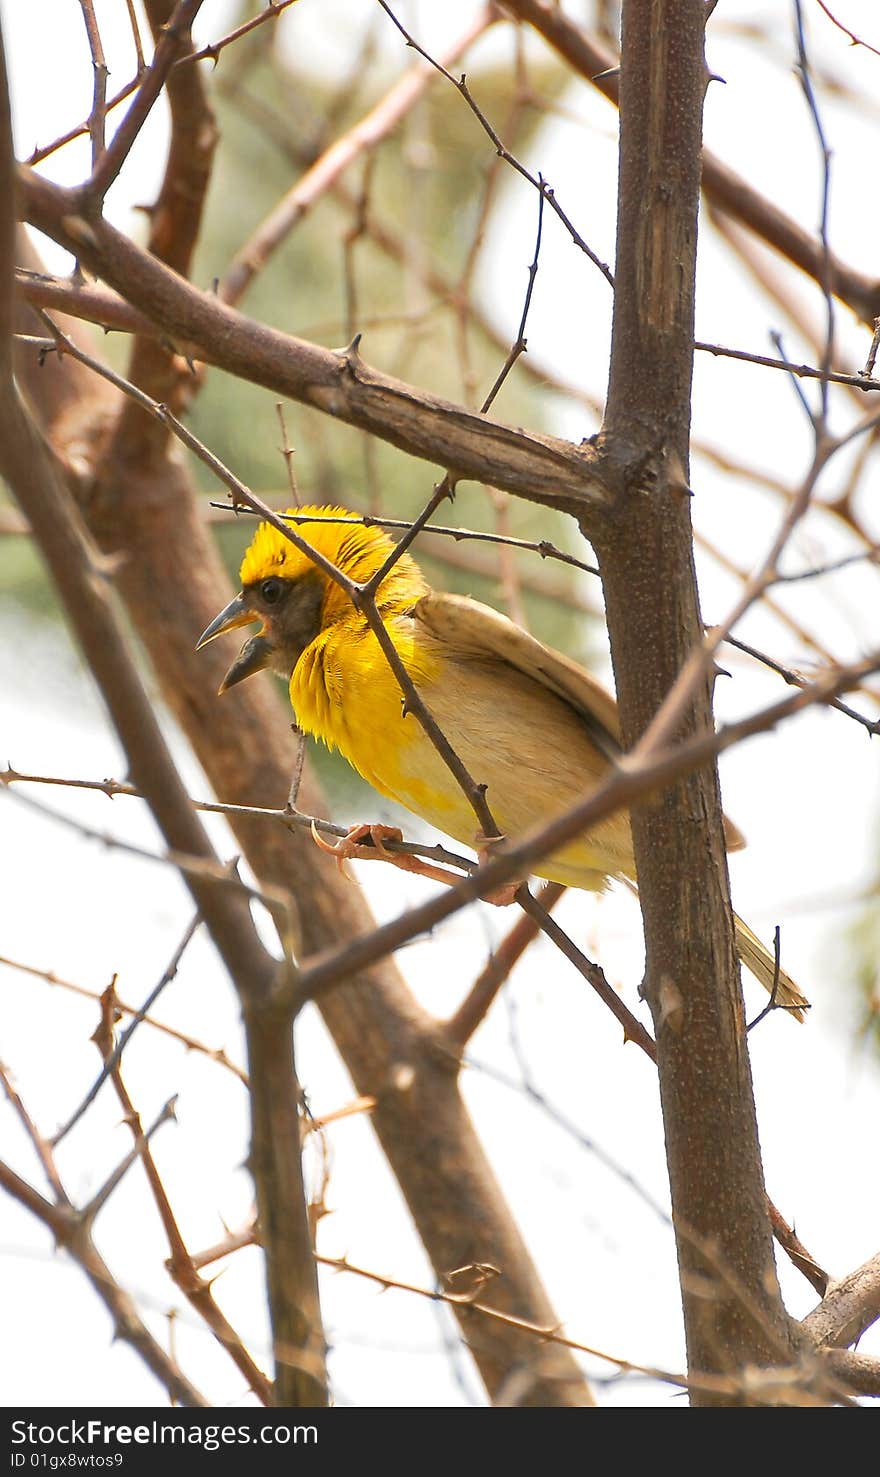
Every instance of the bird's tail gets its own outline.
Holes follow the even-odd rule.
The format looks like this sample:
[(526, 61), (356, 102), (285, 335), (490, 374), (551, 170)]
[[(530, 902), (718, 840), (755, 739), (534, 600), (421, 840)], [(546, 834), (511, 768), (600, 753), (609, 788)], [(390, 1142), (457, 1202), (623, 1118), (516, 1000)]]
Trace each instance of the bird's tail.
[[(777, 977), (775, 956), (740, 917), (734, 912), (735, 938), (737, 953), (741, 961), (772, 997), (776, 982), (775, 1004), (786, 1008), (788, 1013), (802, 1023), (805, 1018), (805, 1010), (809, 1008), (809, 1003), (797, 988), (790, 976), (780, 966)], [(619, 879), (638, 898), (638, 886), (632, 879), (624, 875)]]
[(787, 1012), (802, 1022), (805, 1018), (804, 1011), (809, 1007), (809, 1003), (797, 988), (788, 974), (780, 967), (778, 971), (778, 983), (775, 957), (740, 917), (734, 914), (736, 948), (741, 961), (768, 992), (772, 994), (776, 982), (775, 1003), (787, 1008)]

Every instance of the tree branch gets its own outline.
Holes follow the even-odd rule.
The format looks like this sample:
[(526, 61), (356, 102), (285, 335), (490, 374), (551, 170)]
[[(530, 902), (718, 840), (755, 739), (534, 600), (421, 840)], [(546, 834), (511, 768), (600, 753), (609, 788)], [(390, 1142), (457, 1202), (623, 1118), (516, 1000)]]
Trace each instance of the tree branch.
[[(702, 187), (710, 202), (741, 222), (820, 284), (825, 276), (825, 252), (821, 243), (710, 151), (702, 149)], [(619, 91), (618, 59), (602, 48), (558, 6), (546, 0), (504, 0), (507, 10), (532, 25), (573, 69), (596, 86), (611, 102), (617, 104)], [(831, 256), (828, 264), (830, 285), (834, 294), (871, 327), (880, 310), (880, 283)]]
[(802, 1321), (801, 1327), (817, 1345), (844, 1348), (853, 1343), (880, 1317), (880, 1253), (857, 1269), (830, 1286), (823, 1299)]
[[(610, 380), (601, 447), (618, 474), (614, 512), (594, 519), (590, 536), (599, 557), (624, 743), (646, 757), (644, 735), (662, 725), (678, 675), (704, 642), (694, 567), (688, 478), (697, 216), (700, 182), (702, 108), (705, 85), (703, 0), (657, 0), (649, 7), (625, 0), (620, 78), (620, 151), (616, 275)], [(773, 1364), (795, 1343), (780, 1297), (774, 1264), (735, 952), (717, 767), (713, 762), (665, 790), (661, 801), (632, 807), (632, 833), (646, 941), (645, 995), (652, 1010), (690, 1369), (706, 1372)], [(680, 704), (674, 732), (681, 753), (712, 731), (710, 682), (705, 670)], [(693, 1391), (694, 1404), (730, 1403)]]
[[(135, 782), (148, 796), (156, 820), (170, 848), (210, 860), (215, 854), (189, 801), (123, 638), (110, 597), (106, 567), (76, 519), (57, 466), (22, 403), (14, 380), (12, 355), (14, 236), (11, 188), (1, 188), (0, 199), (7, 205), (0, 221), (0, 467), (27, 516), (54, 579), (68, 617), (88, 659), (128, 759)], [(277, 1121), (272, 1124), (273, 1141), (263, 1149), (256, 1136), (259, 1111), (255, 1110), (255, 1159), (280, 1154), (285, 1160), (285, 1177), (276, 1184), (284, 1192), (281, 1207), (266, 1216), (266, 1260), (270, 1275), (279, 1247), (271, 1232), (281, 1223), (283, 1246), (296, 1237), (300, 1256), (288, 1265), (288, 1278), (272, 1308), (278, 1342), (286, 1348), (317, 1346), (323, 1354), (317, 1286), (302, 1179), (298, 1114), (295, 1101), (287, 1116), (284, 1136)], [(273, 994), (278, 966), (259, 941), (245, 896), (230, 891), (204, 875), (187, 871), (186, 882), (246, 1006), (246, 1025), (252, 1033), (266, 1030), (260, 1014)], [(327, 1391), (314, 1371), (280, 1363), (276, 1395), (282, 1404), (324, 1403)], [(5, 71), (0, 65), (0, 127), (0, 185), (9, 185), (13, 174)], [(292, 1064), (291, 1016), (285, 1031), (273, 1007), (276, 1057), (283, 1054), (285, 1038)], [(257, 1173), (257, 1193), (261, 1211), (265, 1210), (268, 1185)], [(255, 1084), (255, 1103), (263, 1089)]]
[(19, 177), (21, 205), (29, 222), (75, 254), (87, 267), (148, 316), (175, 341), (178, 350), (370, 432), (410, 454), (452, 469), (455, 477), (485, 481), (539, 503), (588, 517), (591, 509), (607, 503), (596, 450), (534, 432), (509, 427), (453, 403), (446, 402), (374, 370), (360, 357), (357, 344), (337, 353), (286, 335), (246, 317), (187, 283), (102, 220), (89, 221), (79, 213), (76, 194), (24, 170)]

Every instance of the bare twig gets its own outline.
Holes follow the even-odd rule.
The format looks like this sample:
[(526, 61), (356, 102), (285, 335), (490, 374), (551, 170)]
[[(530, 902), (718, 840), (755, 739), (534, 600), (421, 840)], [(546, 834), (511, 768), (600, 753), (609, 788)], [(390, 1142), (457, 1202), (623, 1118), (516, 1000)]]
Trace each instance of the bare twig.
[(94, 78), (93, 104), (88, 123), (88, 130), (91, 138), (92, 166), (93, 172), (103, 152), (105, 139), (106, 91), (108, 72), (99, 31), (94, 11), (93, 0), (80, 0), (91, 55)]
[(834, 15), (824, 0), (815, 0), (820, 8), (835, 27), (848, 37), (853, 47), (860, 47), (870, 52), (876, 56), (880, 57), (880, 51), (869, 43), (865, 41), (849, 28)]
[(119, 1048), (113, 1046), (113, 1023), (116, 1010), (115, 990), (112, 985), (103, 994), (101, 1020), (95, 1039), (104, 1059), (105, 1072), (110, 1075), (127, 1124), (131, 1131), (167, 1238), (171, 1255), (167, 1267), (176, 1284), (200, 1315), (264, 1405), (272, 1404), (272, 1386), (250, 1356), (235, 1328), (223, 1314), (214, 1299), (210, 1283), (200, 1277), (190, 1258), (149, 1145), (149, 1136), (143, 1134), (138, 1114), (122, 1078), (119, 1060)]
[(456, 79), (441, 62), (433, 58), (414, 38), (384, 0), (377, 1), (404, 38), (407, 46), (411, 48), (448, 81), (460, 94), (478, 122), (490, 139), (497, 153), (548, 202), (575, 244), (599, 270), (610, 286), (614, 286), (614, 278), (609, 267), (592, 250), (557, 201), (552, 187), (540, 176), (535, 176), (508, 150), (471, 93), (465, 74)]
[[(409, 72), (351, 129), (328, 149), (274, 208), (236, 255), (218, 290), (220, 301), (229, 304), (238, 303), (253, 279), (318, 198), (334, 185), (343, 171), (366, 150), (375, 148), (421, 98), (432, 81), (431, 66), (418, 66)], [(491, 5), (479, 13), (444, 55), (450, 64), (458, 60), (499, 16)]]
[[(90, 132), (91, 114), (90, 118), (75, 126), (46, 146), (35, 148), (25, 162), (27, 166), (32, 167), (41, 162), (69, 143)], [(127, 83), (104, 104), (104, 118), (134, 92), (139, 86), (142, 75), (142, 64), (136, 76)]]
[(167, 1101), (150, 1126), (144, 1131), (138, 1134), (134, 1145), (130, 1151), (115, 1168), (79, 1213), (86, 1224), (91, 1224), (106, 1204), (131, 1167), (140, 1158), (144, 1148), (160, 1127), (169, 1122), (176, 1121), (175, 1114), (176, 1096)]
[[(146, 1025), (176, 1041), (189, 1050), (196, 1052), (230, 1071), (246, 1086), (248, 1082), (247, 1074), (234, 1062), (222, 1048), (211, 1048), (204, 1042), (146, 1014), (143, 1021)], [(0, 964), (24, 974), (43, 980), (50, 985), (80, 996), (91, 1001), (99, 1001), (103, 992), (60, 977), (54, 971), (41, 969), (27, 963), (0, 955)], [(136, 1016), (140, 1009), (115, 996), (118, 1011), (129, 1016)]]
[(87, 1226), (79, 1214), (65, 1206), (60, 1207), (38, 1194), (21, 1176), (0, 1160), (0, 1186), (45, 1225), (60, 1246), (64, 1247), (86, 1275), (111, 1317), (116, 1336), (131, 1346), (172, 1398), (187, 1407), (208, 1407), (210, 1403), (186, 1377), (175, 1362), (152, 1335), (140, 1316), (132, 1298), (116, 1281), (94, 1244)]
[[(169, 863), (191, 873), (211, 878), (244, 891), (247, 896), (263, 903), (278, 922), (278, 914), (288, 914), (287, 929), (289, 933), (292, 902), (290, 894), (279, 888), (249, 886), (232, 873), (228, 864), (213, 864), (200, 858), (173, 851), (163, 856), (142, 846), (121, 839), (53, 811), (48, 813), (61, 823), (74, 826), (81, 834), (130, 852), (138, 857), (162, 864)], [(233, 816), (247, 816), (281, 823), (286, 826), (341, 839), (349, 833), (346, 827), (297, 809), (291, 797), (282, 809), (190, 799), (193, 808), (201, 812)], [(8, 767), (0, 772), (0, 786), (31, 784), (87, 790), (107, 795), (146, 799), (146, 794), (130, 783), (109, 779), (99, 780), (75, 779), (26, 773)], [(475, 861), (442, 846), (386, 839), (382, 847), (393, 854), (418, 856), (467, 873), (473, 869)], [(367, 851), (371, 843), (366, 837), (363, 844)]]
[(119, 173), (142, 127), (165, 84), (170, 69), (181, 47), (186, 44), (191, 25), (201, 6), (203, 0), (179, 0), (174, 11), (157, 44), (152, 62), (140, 80), (137, 96), (118, 128), (111, 142), (94, 166), (85, 190), (88, 198), (102, 200)]
[(282, 453), (285, 460), (291, 503), (295, 506), (301, 506), (302, 500), (298, 490), (294, 465), (295, 451), (290, 441), (287, 428), (283, 404), (279, 402), (275, 405), (282, 436)]
[(215, 42), (208, 44), (199, 50), (179, 59), (173, 64), (177, 67), (201, 60), (210, 60), (216, 66), (223, 50), (243, 37), (268, 20), (274, 19), (297, 0), (266, 0), (264, 7), (260, 12)]
[[(454, 1048), (461, 1051), (485, 1017), (488, 1010), (513, 968), (540, 930), (540, 925), (536, 918), (524, 913), (516, 922), (501, 943), (492, 953), (464, 999), (446, 1023), (445, 1032)], [(548, 914), (566, 890), (558, 883), (544, 883), (539, 900), (540, 905)]]
[(76, 1109), (54, 1135), (52, 1142), (54, 1149), (62, 1141), (94, 1101), (104, 1083), (118, 1065), (132, 1035), (162, 992), (175, 976), (184, 953), (202, 920), (197, 912), (191, 921), (166, 970), (143, 1004), (136, 1012), (132, 1020), (106, 1058), (100, 1074)]

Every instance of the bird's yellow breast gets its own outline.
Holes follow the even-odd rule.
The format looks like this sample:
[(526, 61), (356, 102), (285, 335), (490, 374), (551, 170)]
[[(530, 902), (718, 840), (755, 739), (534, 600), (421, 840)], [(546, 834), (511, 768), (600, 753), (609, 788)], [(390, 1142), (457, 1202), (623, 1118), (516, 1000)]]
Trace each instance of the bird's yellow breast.
[[(515, 837), (565, 811), (604, 776), (606, 766), (573, 709), (539, 682), (494, 658), (482, 658), (446, 647), (409, 613), (385, 621), (396, 647), (417, 690), (476, 783), (485, 785), (488, 804), (503, 833)], [(374, 635), (357, 615), (324, 630), (299, 661), (290, 682), (290, 699), (301, 728), (339, 750), (374, 788), (465, 845), (473, 846), (479, 825), (471, 806), (415, 716), (405, 712), (400, 688)], [(602, 887), (607, 876), (633, 871), (628, 820), (617, 816), (569, 846), (537, 870), (540, 875), (581, 887)]]
[[(436, 783), (419, 781), (419, 756), (427, 740), (418, 721), (405, 715), (402, 691), (376, 638), (361, 617), (354, 615), (325, 629), (302, 656), (290, 679), (290, 700), (301, 728), (341, 753), (373, 787), (418, 814), (426, 815), (435, 798)], [(440, 658), (417, 641), (412, 622), (405, 616), (386, 619), (386, 626), (410, 677), (420, 689), (431, 684), (440, 670)]]

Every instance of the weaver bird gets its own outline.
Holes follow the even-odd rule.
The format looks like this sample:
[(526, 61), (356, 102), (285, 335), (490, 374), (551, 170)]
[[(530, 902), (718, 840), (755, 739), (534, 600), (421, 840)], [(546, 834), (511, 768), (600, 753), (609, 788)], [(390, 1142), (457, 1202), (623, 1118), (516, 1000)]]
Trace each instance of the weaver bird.
[[(567, 810), (607, 777), (615, 755), (622, 751), (616, 701), (578, 664), (539, 642), (504, 616), (475, 600), (431, 590), (414, 560), (405, 552), (390, 569), (376, 593), (377, 609), (412, 682), (469, 773), (485, 787), (490, 809), (502, 832), (513, 839)], [(474, 844), (477, 822), (471, 806), (416, 717), (405, 712), (401, 690), (376, 637), (341, 587), (270, 524), (261, 523), (242, 560), (240, 592), (203, 632), (199, 647), (225, 632), (256, 621), (261, 623), (225, 676), (219, 692), (268, 667), (285, 677), (298, 727), (339, 751), (376, 790), (467, 846)], [(636, 883), (629, 815), (618, 811), (561, 848), (535, 869), (539, 876), (575, 888), (600, 891), (612, 877)], [(363, 584), (381, 568), (394, 546), (387, 533), (340, 507), (290, 509), (299, 536), (353, 581)], [(756, 935), (735, 915), (736, 946), (740, 957), (761, 984), (800, 1020), (807, 1002)], [(357, 839), (369, 833), (375, 846), (361, 854), (375, 857), (392, 828), (361, 826), (335, 850), (338, 855), (358, 855)], [(450, 875), (411, 858), (385, 854), (390, 861), (450, 881)], [(725, 820), (728, 850), (745, 844), (735, 826)]]

